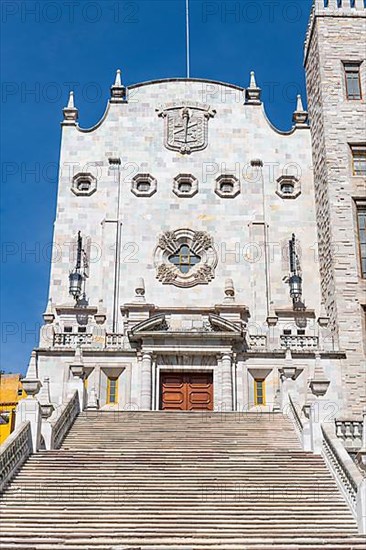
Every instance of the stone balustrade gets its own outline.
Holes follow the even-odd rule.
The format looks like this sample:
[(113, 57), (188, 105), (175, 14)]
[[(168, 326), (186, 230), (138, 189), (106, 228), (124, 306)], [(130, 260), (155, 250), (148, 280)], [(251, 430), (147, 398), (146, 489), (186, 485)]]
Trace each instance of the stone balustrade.
[(33, 451), (32, 444), (32, 437), (30, 423), (31, 422), (27, 421), (20, 425), (18, 429), (13, 432), (6, 440), (4, 444), (0, 446), (0, 492), (2, 492), (10, 481), (18, 471)]
[(54, 336), (54, 346), (57, 347), (59, 346), (64, 347), (73, 347), (89, 345), (90, 347), (93, 343), (93, 335), (90, 333), (56, 333)]
[(283, 349), (288, 349), (301, 351), (305, 350), (313, 350), (318, 349), (319, 344), (317, 336), (305, 335), (280, 335), (280, 347)]
[(123, 334), (113, 333), (107, 333), (106, 336), (105, 341), (105, 345), (108, 349), (110, 347), (123, 348), (124, 346), (124, 341), (125, 337)]
[(267, 345), (267, 339), (266, 335), (252, 335), (248, 334), (248, 340), (250, 349), (255, 349), (253, 350), (259, 349), (261, 350), (266, 349)]
[(53, 343), (54, 347), (71, 348), (75, 348), (78, 346), (93, 348), (124, 348), (126, 337), (120, 333), (108, 333), (104, 335), (95, 335), (91, 333), (55, 333)]
[(336, 429), (336, 433), (337, 437), (341, 440), (345, 448), (349, 452), (358, 452), (362, 447), (363, 422), (360, 418), (359, 420), (353, 419), (338, 419), (335, 421)]
[(79, 392), (75, 391), (72, 396), (70, 400), (63, 406), (59, 410), (57, 415), (57, 419), (52, 424), (52, 448), (56, 449), (60, 448), (63, 440), (67, 434), (69, 430), (73, 424), (80, 411), (80, 407), (78, 393)]

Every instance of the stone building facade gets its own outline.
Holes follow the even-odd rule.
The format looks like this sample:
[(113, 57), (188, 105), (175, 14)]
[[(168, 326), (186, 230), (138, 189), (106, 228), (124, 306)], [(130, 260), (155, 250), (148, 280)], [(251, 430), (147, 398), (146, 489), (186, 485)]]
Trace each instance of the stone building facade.
[(366, 254), (363, 237), (366, 206), (365, 169), (357, 169), (355, 158), (365, 159), (366, 131), (366, 77), (365, 46), (366, 30), (365, 7), (363, 0), (353, 2), (332, 0), (328, 2), (317, 0), (311, 15), (305, 46), (305, 66), (307, 81), (308, 101), (313, 143), (314, 180), (319, 242), (319, 252), (322, 293), (335, 339), (347, 358), (343, 374), (344, 397), (347, 401), (347, 409), (359, 414), (366, 403), (366, 285), (365, 260)]
[(305, 409), (319, 394), (336, 415), (351, 410), (358, 414), (365, 403), (364, 321), (365, 279), (360, 278), (356, 200), (365, 200), (365, 177), (350, 177), (349, 143), (362, 147), (364, 100), (348, 102), (340, 99), (344, 80), (341, 70), (343, 62), (358, 62), (363, 80), (366, 71), (361, 49), (366, 14), (358, 1), (353, 9), (317, 3), (312, 13), (305, 57), (311, 123), (298, 97), (291, 132), (280, 132), (268, 121), (253, 72), (247, 88), (207, 80), (173, 79), (148, 82), (125, 88), (118, 71), (105, 114), (93, 128), (81, 129), (72, 93), (63, 115), (60, 172), (49, 297), (38, 349), (33, 352), (27, 377), (44, 383), (38, 398), (59, 405), (77, 388), (82, 407), (151, 410), (279, 410), (287, 405), (288, 391)]

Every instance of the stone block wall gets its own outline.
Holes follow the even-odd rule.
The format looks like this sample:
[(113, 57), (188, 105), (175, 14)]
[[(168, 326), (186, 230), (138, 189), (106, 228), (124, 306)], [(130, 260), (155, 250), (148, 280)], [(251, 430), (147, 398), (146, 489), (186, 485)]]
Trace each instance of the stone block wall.
[[(366, 113), (366, 66), (365, 55), (366, 29), (366, 11), (359, 1), (352, 9), (349, 2), (344, 1), (341, 7), (331, 0), (326, 8), (324, 2), (317, 1), (311, 18), (305, 51), (305, 65), (307, 80), (309, 111), (311, 122), (315, 191), (319, 245), (320, 268), (322, 292), (333, 330), (338, 340), (340, 349), (346, 352), (347, 358), (344, 368), (344, 385), (347, 396), (347, 410), (358, 415), (366, 404), (366, 370), (365, 359), (366, 337), (365, 330), (366, 280), (361, 277), (356, 210), (356, 200), (366, 196), (366, 178), (353, 176), (352, 165), (351, 144), (365, 143)], [(361, 82), (364, 98), (359, 101), (347, 101), (344, 62), (361, 61)]]

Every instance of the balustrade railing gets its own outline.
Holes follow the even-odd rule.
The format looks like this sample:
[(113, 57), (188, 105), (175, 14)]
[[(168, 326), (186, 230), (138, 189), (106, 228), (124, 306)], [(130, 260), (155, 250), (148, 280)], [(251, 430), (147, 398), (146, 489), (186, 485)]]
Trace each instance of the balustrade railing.
[(107, 333), (106, 336), (105, 343), (106, 347), (123, 347), (124, 343), (124, 335), (122, 334)]
[(267, 345), (267, 339), (266, 335), (252, 335), (248, 334), (249, 347), (252, 349), (266, 349)]
[(94, 335), (91, 333), (56, 333), (54, 336), (53, 345), (56, 347), (64, 347), (75, 348), (78, 346), (86, 346), (98, 348), (102, 347), (109, 348), (123, 348), (125, 345), (125, 336), (120, 333), (110, 333), (98, 335), (99, 334)]
[[(120, 333), (108, 333), (104, 335), (94, 335), (91, 333), (67, 333), (63, 332), (54, 334), (53, 346), (58, 347), (68, 347), (73, 348), (79, 346), (93, 346), (98, 347), (103, 346), (107, 348), (125, 347), (125, 336)], [(296, 350), (313, 350), (318, 348), (318, 336), (280, 335), (280, 348), (285, 349), (289, 348)], [(252, 335), (248, 334), (248, 340), (249, 348), (265, 350), (267, 347), (267, 335)]]
[(280, 335), (280, 346), (284, 349), (305, 350), (318, 349), (318, 337), (309, 335)]
[(363, 424), (363, 420), (356, 420), (338, 419), (335, 421), (336, 429), (336, 433), (337, 437), (341, 440), (344, 446), (348, 452), (355, 452), (359, 451), (362, 447)]
[(340, 441), (336, 436), (332, 426), (326, 425), (322, 425), (323, 440), (322, 449), (322, 454), (325, 460), (348, 504), (355, 518), (357, 518), (357, 494), (363, 480), (363, 477), (350, 457)]
[(70, 400), (60, 409), (58, 417), (56, 421), (52, 425), (52, 432), (53, 448), (57, 449), (61, 446), (62, 442), (73, 424), (80, 411), (80, 407), (78, 393), (79, 392), (75, 391)]
[(89, 345), (93, 344), (93, 335), (90, 333), (56, 333), (54, 336), (54, 346), (74, 347), (79, 346), (85, 345)]
[(21, 424), (17, 430), (10, 434), (5, 443), (0, 446), (0, 493), (4, 490), (8, 484), (33, 451), (32, 444), (31, 428), (29, 421), (28, 421)]

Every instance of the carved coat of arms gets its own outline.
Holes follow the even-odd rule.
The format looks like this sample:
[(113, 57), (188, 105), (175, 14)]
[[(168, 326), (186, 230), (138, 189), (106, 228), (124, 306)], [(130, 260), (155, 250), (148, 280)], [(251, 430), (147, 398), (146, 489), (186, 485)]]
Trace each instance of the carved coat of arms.
[(165, 119), (165, 145), (168, 149), (181, 152), (183, 154), (188, 154), (194, 151), (199, 151), (205, 149), (208, 143), (208, 120), (215, 115), (216, 111), (212, 110), (209, 106), (196, 103), (180, 104), (167, 105), (165, 108), (158, 110), (159, 115)]

